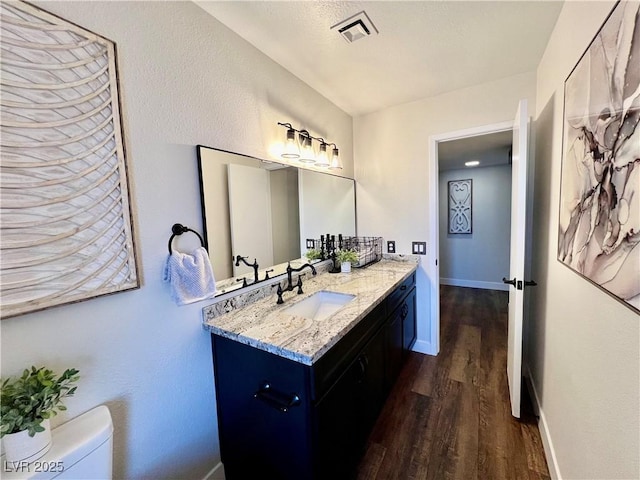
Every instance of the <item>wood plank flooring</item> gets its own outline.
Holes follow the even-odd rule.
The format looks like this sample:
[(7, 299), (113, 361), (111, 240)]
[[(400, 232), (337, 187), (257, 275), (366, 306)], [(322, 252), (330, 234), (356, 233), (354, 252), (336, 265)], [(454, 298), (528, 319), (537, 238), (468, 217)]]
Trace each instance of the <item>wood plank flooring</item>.
[(539, 431), (527, 397), (523, 404), (522, 420), (511, 417), (506, 373), (507, 337), (507, 292), (441, 286), (441, 353), (436, 357), (411, 353), (370, 436), (358, 469), (358, 480), (391, 479), (530, 480), (550, 480)]

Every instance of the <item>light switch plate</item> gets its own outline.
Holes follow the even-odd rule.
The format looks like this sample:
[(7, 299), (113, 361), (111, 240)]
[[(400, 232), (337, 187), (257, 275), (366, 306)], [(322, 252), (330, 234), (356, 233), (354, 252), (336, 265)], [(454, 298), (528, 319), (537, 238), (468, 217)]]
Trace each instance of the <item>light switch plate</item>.
[(307, 249), (311, 249), (315, 248), (315, 243), (314, 239), (306, 239), (306, 247)]
[(396, 246), (395, 241), (387, 241), (387, 253), (396, 253)]
[(426, 242), (414, 242), (416, 241), (412, 242), (412, 254), (425, 255), (426, 255)]

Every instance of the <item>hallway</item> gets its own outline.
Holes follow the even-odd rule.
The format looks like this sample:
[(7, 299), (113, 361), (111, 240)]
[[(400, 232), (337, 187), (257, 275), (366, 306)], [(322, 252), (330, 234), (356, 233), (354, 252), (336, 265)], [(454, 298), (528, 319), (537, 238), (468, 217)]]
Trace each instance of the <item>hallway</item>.
[(358, 471), (358, 479), (410, 479), (513, 480), (518, 479), (545, 480), (550, 478), (536, 421), (524, 388), (523, 416), (520, 421), (511, 417), (506, 372), (507, 332), (507, 292), (446, 286), (441, 286), (441, 353), (436, 358), (412, 352), (371, 434)]

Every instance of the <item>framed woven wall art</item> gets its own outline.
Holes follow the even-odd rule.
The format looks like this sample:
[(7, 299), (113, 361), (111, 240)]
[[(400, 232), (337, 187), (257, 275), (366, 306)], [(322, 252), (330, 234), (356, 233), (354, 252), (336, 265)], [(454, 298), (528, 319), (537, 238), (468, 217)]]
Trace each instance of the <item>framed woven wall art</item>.
[(448, 181), (448, 234), (472, 234), (472, 179)]
[(121, 125), (117, 80), (115, 44), (109, 40), (23, 2), (1, 2), (2, 78), (0, 130), (2, 152), (0, 186), (1, 230), (0, 297), (2, 318), (139, 287), (133, 236), (126, 163)]
[(638, 2), (619, 2), (615, 7), (565, 82), (562, 168), (559, 221), (558, 256), (559, 261), (627, 306), (640, 314), (640, 31)]

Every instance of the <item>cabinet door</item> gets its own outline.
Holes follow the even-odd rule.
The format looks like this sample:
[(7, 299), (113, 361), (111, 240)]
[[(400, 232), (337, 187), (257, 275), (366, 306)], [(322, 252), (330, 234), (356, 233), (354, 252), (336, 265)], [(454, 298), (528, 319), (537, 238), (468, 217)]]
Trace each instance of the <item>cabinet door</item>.
[(406, 298), (401, 308), (403, 309), (401, 313), (403, 317), (403, 347), (406, 355), (416, 341), (417, 334), (416, 329), (416, 292), (414, 288)]
[(230, 480), (260, 478), (297, 479), (310, 477), (311, 458), (308, 421), (309, 411), (306, 390), (306, 373), (303, 365), (228, 339), (213, 335), (213, 346), (220, 443), (226, 478)]
[(357, 357), (318, 403), (316, 407), (315, 423), (317, 444), (315, 451), (315, 478), (321, 479), (342, 478), (348, 478), (352, 472), (356, 459), (353, 446), (359, 442), (360, 416), (359, 392), (364, 373), (362, 360)]
[(317, 478), (351, 478), (368, 436), (384, 403), (386, 394), (385, 387), (385, 362), (386, 330), (383, 326), (367, 343), (344, 373), (317, 405), (317, 422), (319, 445), (319, 461)]
[(386, 377), (386, 387), (389, 391), (397, 379), (401, 369), (404, 357), (403, 352), (403, 321), (401, 313), (403, 304), (400, 304), (389, 318), (387, 330), (387, 354)]
[(362, 419), (360, 434), (362, 442), (365, 442), (374, 424), (383, 405), (387, 394), (386, 387), (386, 371), (385, 367), (386, 359), (385, 351), (387, 346), (387, 341), (386, 330), (383, 326), (366, 345), (360, 356), (363, 366), (363, 374), (360, 384), (359, 397)]

